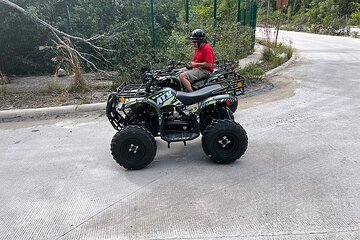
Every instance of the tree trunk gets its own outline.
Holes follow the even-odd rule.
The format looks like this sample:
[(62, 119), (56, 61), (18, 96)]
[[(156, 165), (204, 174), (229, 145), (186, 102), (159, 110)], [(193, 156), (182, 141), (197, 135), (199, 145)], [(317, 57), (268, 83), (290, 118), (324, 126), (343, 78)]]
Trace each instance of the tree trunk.
[(297, 0), (294, 0), (292, 9), (295, 11), (299, 10), (296, 8), (297, 4)]
[(86, 84), (81, 71), (81, 67), (80, 62), (76, 54), (77, 53), (73, 54), (72, 55), (72, 61), (73, 65), (72, 69), (74, 73), (75, 77), (74, 75), (75, 88), (80, 91), (86, 90), (85, 89), (85, 84)]

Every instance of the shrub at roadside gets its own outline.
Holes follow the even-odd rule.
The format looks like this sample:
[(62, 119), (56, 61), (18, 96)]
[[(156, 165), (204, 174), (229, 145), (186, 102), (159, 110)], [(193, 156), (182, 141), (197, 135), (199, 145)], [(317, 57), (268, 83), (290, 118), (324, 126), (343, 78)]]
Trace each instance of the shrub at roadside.
[(239, 70), (238, 74), (239, 74), (245, 77), (246, 81), (246, 83), (251, 85), (255, 85), (259, 84), (262, 80), (262, 76), (265, 72), (263, 68), (262, 70), (261, 65), (252, 63), (246, 67), (240, 70)]
[[(267, 43), (268, 47), (265, 48), (263, 52), (263, 58), (259, 63), (255, 64), (251, 64), (244, 68), (239, 70), (238, 73), (243, 76), (244, 76), (248, 84), (253, 85), (258, 85), (263, 81), (262, 77), (266, 72), (279, 66), (287, 61), (291, 58), (293, 54), (293, 50), (291, 46), (287, 46), (283, 44), (276, 45), (272, 43)], [(260, 43), (265, 44), (263, 41), (259, 41)]]

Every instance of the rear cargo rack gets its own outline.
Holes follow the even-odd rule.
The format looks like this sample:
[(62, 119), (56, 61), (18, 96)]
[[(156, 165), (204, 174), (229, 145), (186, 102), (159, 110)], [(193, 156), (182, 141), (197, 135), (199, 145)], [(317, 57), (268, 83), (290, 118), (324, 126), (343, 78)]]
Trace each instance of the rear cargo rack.
[(230, 91), (233, 90), (236, 96), (238, 96), (244, 94), (245, 80), (246, 79), (242, 76), (238, 75), (237, 74), (238, 78), (234, 80), (229, 82), (229, 86), (228, 86), (226, 91)]
[(217, 93), (232, 91), (234, 91), (235, 95), (238, 96), (244, 94), (245, 90), (244, 91), (245, 85), (245, 79), (243, 76), (239, 75), (234, 72), (229, 72), (229, 73), (222, 74), (225, 75), (223, 79), (222, 80), (216, 79), (212, 81), (209, 81), (206, 85), (220, 84), (224, 86), (224, 88), (214, 91)]

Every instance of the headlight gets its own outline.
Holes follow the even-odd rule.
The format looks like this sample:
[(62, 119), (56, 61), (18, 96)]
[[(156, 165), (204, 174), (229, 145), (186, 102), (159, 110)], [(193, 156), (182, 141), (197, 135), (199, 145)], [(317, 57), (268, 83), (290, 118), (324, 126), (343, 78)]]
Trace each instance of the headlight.
[(119, 100), (117, 106), (117, 110), (121, 111), (125, 102), (125, 98), (123, 97), (121, 97), (117, 100)]
[(237, 84), (236, 84), (238, 88), (242, 88), (243, 87), (243, 83), (241, 82), (237, 82)]

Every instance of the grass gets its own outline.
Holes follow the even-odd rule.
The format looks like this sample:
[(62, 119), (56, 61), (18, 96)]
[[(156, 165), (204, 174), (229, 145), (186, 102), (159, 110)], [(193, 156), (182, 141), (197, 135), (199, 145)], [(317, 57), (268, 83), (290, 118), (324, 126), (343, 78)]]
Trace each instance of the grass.
[(50, 93), (60, 93), (69, 92), (69, 89), (65, 86), (63, 86), (58, 83), (54, 81), (50, 81), (49, 83), (48, 81), (47, 87), (47, 91)]
[(83, 104), (87, 104), (91, 103), (90, 99), (89, 99), (85, 96), (84, 95), (80, 95), (79, 97), (79, 101), (77, 102), (81, 105)]
[(255, 85), (260, 83), (262, 80), (262, 76), (265, 72), (261, 67), (259, 64), (255, 64), (253, 63), (242, 69), (237, 73), (243, 76), (244, 76), (247, 81), (247, 83), (252, 85), (255, 84)]

